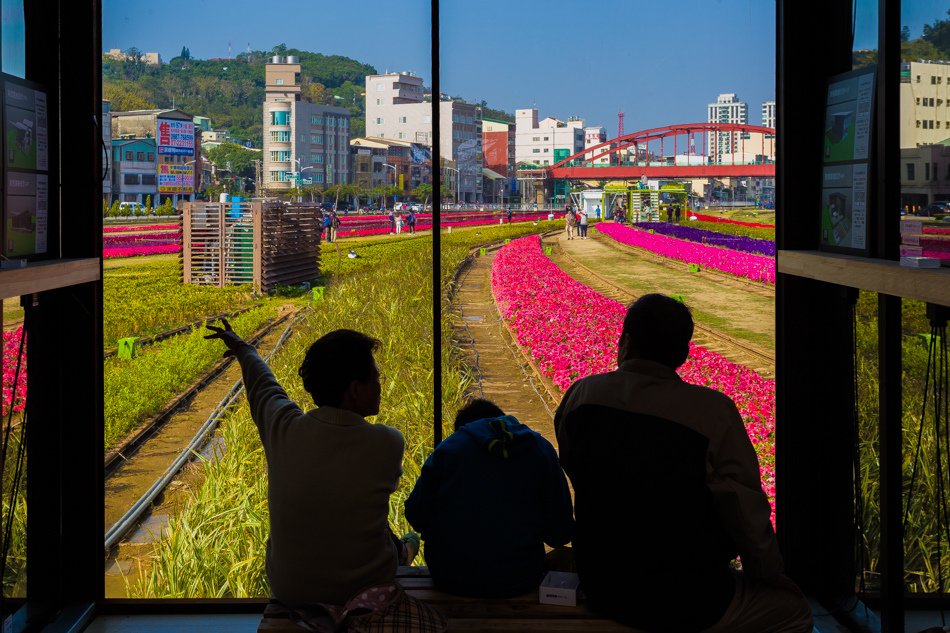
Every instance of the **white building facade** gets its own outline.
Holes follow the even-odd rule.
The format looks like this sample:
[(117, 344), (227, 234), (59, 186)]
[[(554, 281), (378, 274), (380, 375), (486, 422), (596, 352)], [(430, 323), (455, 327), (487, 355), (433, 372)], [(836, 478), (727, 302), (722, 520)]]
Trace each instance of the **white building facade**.
[[(366, 136), (420, 144), (432, 147), (432, 115), (431, 102), (425, 100), (422, 78), (406, 72), (366, 76)], [(455, 162), (458, 173), (457, 191), (460, 201), (469, 203), (480, 202), (482, 198), (482, 123), (480, 109), (474, 105), (458, 101), (442, 100), (440, 104), (440, 154), (444, 158)]]
[(772, 100), (763, 102), (762, 107), (762, 126), (772, 128), (776, 128), (776, 101)]
[(940, 143), (950, 138), (950, 61), (919, 61), (917, 62), (903, 62), (901, 66), (900, 105), (900, 145), (902, 149)]
[(565, 122), (553, 117), (548, 117), (539, 121), (537, 108), (516, 109), (515, 140), (515, 159), (517, 164), (528, 163), (544, 166), (550, 166), (569, 156), (581, 151), (585, 148), (585, 138), (584, 121), (579, 118), (572, 118)]

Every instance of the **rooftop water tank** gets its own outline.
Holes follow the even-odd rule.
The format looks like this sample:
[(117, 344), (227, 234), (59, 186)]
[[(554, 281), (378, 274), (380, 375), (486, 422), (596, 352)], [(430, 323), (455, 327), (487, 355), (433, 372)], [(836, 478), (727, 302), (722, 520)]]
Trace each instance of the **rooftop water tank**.
[(279, 55), (276, 55), (271, 58), (270, 62), (273, 64), (280, 64), (284, 63), (283, 58), (283, 57)]
[(286, 59), (286, 63), (291, 64), (295, 64), (299, 63), (299, 57), (297, 56), (287, 56)]

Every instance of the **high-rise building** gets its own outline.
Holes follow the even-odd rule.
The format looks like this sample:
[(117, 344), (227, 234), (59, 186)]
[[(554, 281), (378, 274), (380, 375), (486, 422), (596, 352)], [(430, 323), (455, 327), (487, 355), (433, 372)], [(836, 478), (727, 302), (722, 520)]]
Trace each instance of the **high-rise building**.
[(763, 102), (762, 107), (762, 126), (772, 128), (776, 128), (776, 104), (775, 100), (771, 100)]
[[(602, 126), (589, 127), (584, 128), (585, 140), (585, 149), (599, 145), (607, 141), (607, 134), (606, 129)], [(598, 156), (595, 161), (595, 165), (616, 165), (618, 160), (618, 155), (615, 153), (599, 156), (609, 148), (603, 147), (585, 154), (585, 159), (590, 160)]]
[[(406, 72), (366, 76), (366, 132), (368, 137), (391, 139), (424, 145), (431, 147), (432, 127), (431, 103), (425, 99), (422, 77)], [(457, 192), (462, 202), (476, 202), (482, 199), (482, 126), (481, 111), (477, 106), (459, 101), (443, 100), (440, 104), (440, 153), (444, 159), (454, 161), (459, 172)]]
[[(740, 102), (735, 93), (719, 94), (716, 103), (707, 104), (708, 116), (706, 121), (714, 123), (748, 124), (748, 103)], [(735, 132), (719, 132), (710, 135), (709, 156), (711, 162), (722, 162), (724, 155), (735, 153), (738, 149), (741, 139), (741, 133)]]
[(272, 191), (286, 191), (298, 185), (314, 184), (326, 186), (349, 183), (350, 137), (350, 113), (344, 108), (315, 104), (301, 98), (300, 60), (294, 56), (273, 56), (265, 68), (265, 99), (263, 105), (263, 188)]

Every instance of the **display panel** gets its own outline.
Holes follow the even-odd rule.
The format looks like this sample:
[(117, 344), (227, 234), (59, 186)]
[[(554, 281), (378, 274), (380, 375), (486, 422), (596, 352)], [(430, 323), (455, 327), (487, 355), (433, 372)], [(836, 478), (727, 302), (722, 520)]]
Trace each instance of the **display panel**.
[(871, 127), (875, 74), (874, 66), (836, 76), (829, 81), (827, 93), (823, 145), (823, 155), (820, 246), (824, 249), (869, 255), (868, 226), (868, 177), (871, 148)]
[(48, 249), (48, 187), (49, 153), (46, 92), (38, 85), (7, 75), (3, 75), (3, 197), (3, 232), (2, 253), (5, 258), (30, 257), (46, 253)]

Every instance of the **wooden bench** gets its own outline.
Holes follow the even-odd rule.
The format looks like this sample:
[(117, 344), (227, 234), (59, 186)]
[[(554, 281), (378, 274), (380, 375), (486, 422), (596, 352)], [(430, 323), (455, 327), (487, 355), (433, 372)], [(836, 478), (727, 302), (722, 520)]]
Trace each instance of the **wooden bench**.
[[(483, 631), (491, 633), (519, 632), (584, 633), (635, 633), (635, 629), (631, 629), (590, 611), (584, 604), (572, 607), (539, 604), (537, 591), (513, 598), (503, 599), (471, 598), (444, 593), (435, 589), (426, 567), (400, 567), (397, 578), (408, 594), (426, 602), (441, 612), (448, 621), (450, 632), (466, 632)], [(299, 633), (303, 630), (289, 619), (289, 612), (281, 605), (272, 602), (266, 609), (257, 633)]]

